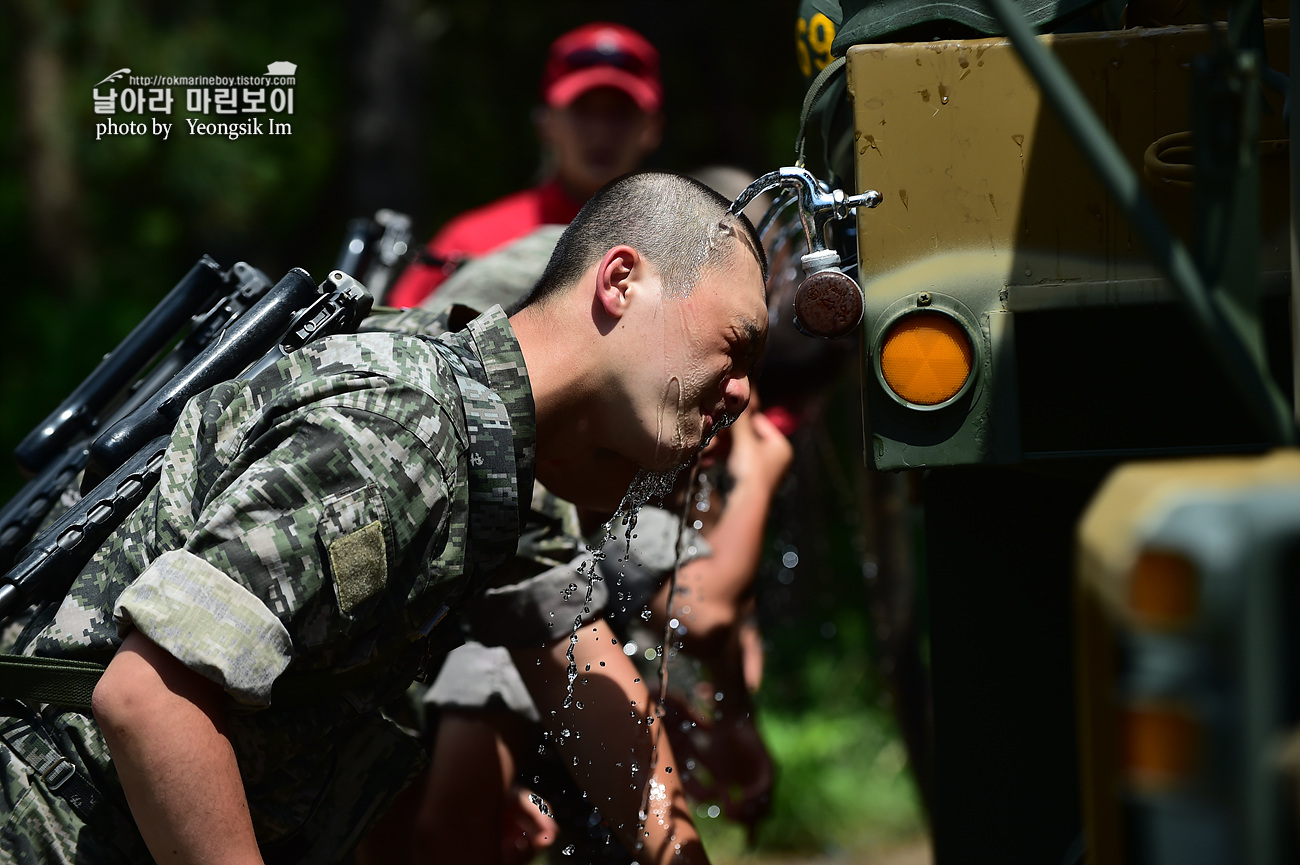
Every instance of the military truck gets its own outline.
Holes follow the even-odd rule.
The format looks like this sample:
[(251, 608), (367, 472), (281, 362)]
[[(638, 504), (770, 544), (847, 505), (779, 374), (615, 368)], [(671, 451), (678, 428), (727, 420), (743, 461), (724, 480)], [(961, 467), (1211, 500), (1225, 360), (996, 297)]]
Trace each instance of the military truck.
[[(879, 207), (857, 211), (856, 229), (831, 241), (855, 260), (864, 298), (860, 337), (866, 459), (873, 470), (915, 485), (923, 527), (917, 563), (926, 579), (933, 734), (917, 765), (935, 767), (929, 800), (937, 862), (1281, 861), (1294, 856), (1297, 824), (1282, 747), (1300, 716), (1293, 624), (1300, 515), (1285, 500), (1295, 471), (1252, 456), (1295, 441), (1290, 150), (1287, 71), (1290, 39), (1287, 7), (1245, 3), (1205, 10), (1186, 3), (978, 2), (922, 3), (804, 0), (795, 31), (802, 63), (813, 84), (806, 110), (810, 168), (833, 186), (878, 193)], [(1204, 472), (1173, 460), (1230, 455), (1225, 469), (1245, 509), (1179, 525), (1193, 539), (1238, 523), (1237, 545), (1157, 559), (1153, 579), (1133, 577), (1156, 506), (1136, 490)], [(1133, 461), (1152, 461), (1133, 483), (1120, 483), (1088, 507), (1109, 474)], [(1278, 552), (1248, 566), (1212, 557), (1260, 546)], [(1132, 613), (1137, 598), (1174, 608), (1172, 620)], [(1082, 545), (1075, 536), (1086, 508), (1094, 531)], [(1259, 536), (1257, 513), (1285, 514)], [(1075, 554), (1092, 563), (1075, 588)], [(1245, 585), (1271, 586), (1247, 605)], [(1101, 554), (1124, 538), (1125, 557)]]

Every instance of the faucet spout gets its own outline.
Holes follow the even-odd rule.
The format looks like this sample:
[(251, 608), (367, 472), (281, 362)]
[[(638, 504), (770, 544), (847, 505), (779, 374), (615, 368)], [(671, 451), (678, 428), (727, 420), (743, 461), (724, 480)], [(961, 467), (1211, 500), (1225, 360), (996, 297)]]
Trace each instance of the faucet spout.
[(806, 237), (810, 253), (826, 251), (826, 228), (830, 221), (847, 218), (855, 208), (861, 206), (873, 208), (880, 204), (882, 197), (877, 190), (869, 190), (857, 195), (847, 195), (841, 190), (831, 190), (807, 170), (801, 167), (787, 166), (762, 175), (742, 191), (729, 208), (730, 213), (737, 214), (759, 195), (771, 189), (782, 188), (793, 190), (798, 204), (800, 218)]
[(824, 338), (843, 336), (853, 331), (861, 321), (864, 310), (864, 297), (860, 286), (840, 268), (840, 255), (833, 249), (828, 249), (826, 238), (829, 221), (845, 219), (858, 207), (875, 208), (883, 199), (878, 191), (872, 189), (856, 195), (846, 195), (843, 190), (832, 190), (803, 167), (794, 166), (779, 168), (760, 177), (743, 190), (730, 207), (728, 212), (737, 214), (760, 194), (776, 187), (793, 190), (808, 248), (801, 262), (807, 277), (797, 290), (794, 303), (796, 327), (808, 335)]

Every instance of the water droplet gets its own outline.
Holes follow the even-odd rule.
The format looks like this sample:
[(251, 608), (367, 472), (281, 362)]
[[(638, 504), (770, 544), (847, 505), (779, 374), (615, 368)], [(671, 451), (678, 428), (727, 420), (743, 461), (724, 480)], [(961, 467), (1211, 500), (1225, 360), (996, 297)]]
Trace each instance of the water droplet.
[(799, 564), (799, 556), (797, 551), (791, 550), (784, 553), (782, 557), (782, 563), (785, 568), (793, 569)]
[(565, 847), (562, 851), (563, 855), (567, 856), (571, 856), (575, 853), (576, 849), (575, 845), (570, 844)]

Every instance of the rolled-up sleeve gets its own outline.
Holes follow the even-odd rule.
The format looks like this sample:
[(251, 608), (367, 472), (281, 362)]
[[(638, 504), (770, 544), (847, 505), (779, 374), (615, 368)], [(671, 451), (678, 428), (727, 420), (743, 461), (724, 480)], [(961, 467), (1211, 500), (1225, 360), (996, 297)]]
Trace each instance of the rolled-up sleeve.
[(179, 549), (159, 556), (119, 597), (113, 613), (122, 634), (134, 628), (187, 666), (222, 686), (238, 701), (255, 706), (269, 706), (272, 684), (292, 660), (293, 646), (288, 631), (257, 596), (200, 557)]

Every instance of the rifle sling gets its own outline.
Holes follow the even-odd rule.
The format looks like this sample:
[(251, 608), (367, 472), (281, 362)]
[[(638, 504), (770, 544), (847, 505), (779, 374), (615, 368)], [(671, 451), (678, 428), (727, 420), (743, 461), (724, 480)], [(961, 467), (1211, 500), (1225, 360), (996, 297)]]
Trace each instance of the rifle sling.
[[(35, 656), (0, 655), (0, 696), (33, 703), (46, 703), (79, 710), (89, 710), (94, 689), (107, 667), (104, 663)], [(272, 705), (293, 708), (314, 704), (327, 697), (373, 681), (394, 660), (390, 657), (382, 657), (345, 671), (313, 670), (282, 675), (273, 685)]]
[(0, 655), (0, 695), (36, 703), (49, 703), (85, 710), (90, 708), (93, 690), (105, 668), (104, 664), (93, 662), (47, 657), (32, 657), (12, 655)]

